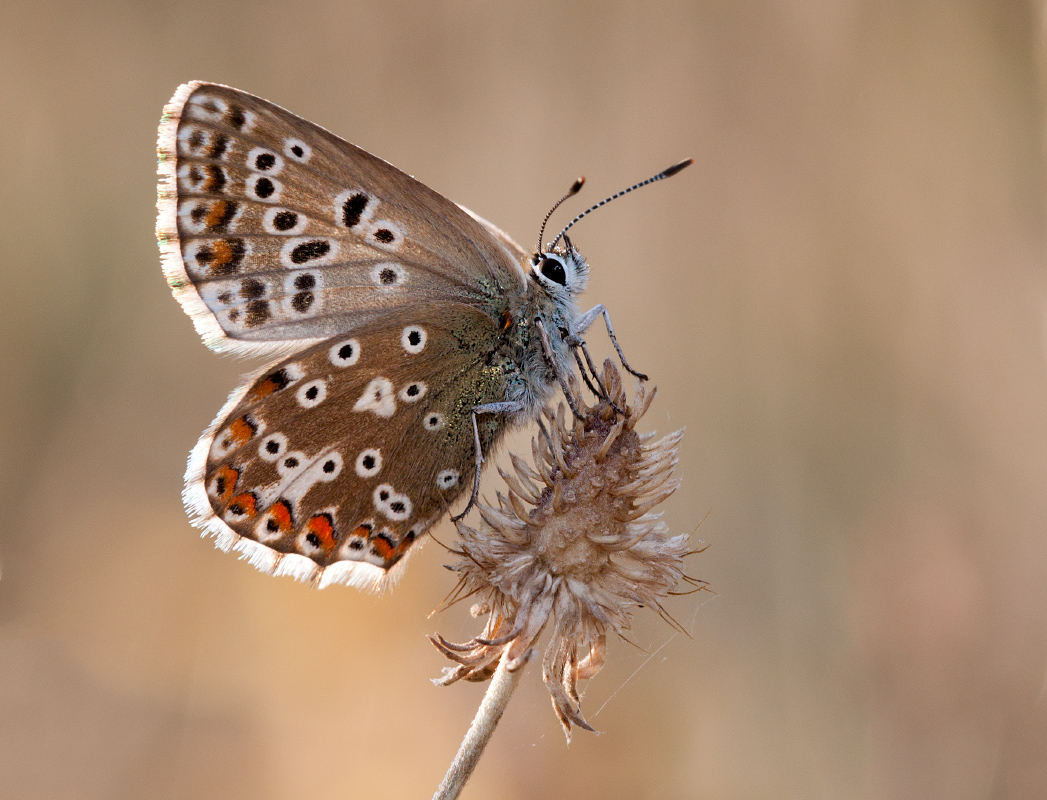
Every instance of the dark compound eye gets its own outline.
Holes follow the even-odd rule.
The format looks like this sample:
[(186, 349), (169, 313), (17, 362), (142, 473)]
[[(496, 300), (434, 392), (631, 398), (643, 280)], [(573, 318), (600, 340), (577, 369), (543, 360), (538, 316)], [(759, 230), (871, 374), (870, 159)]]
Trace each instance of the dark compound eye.
[(561, 286), (565, 285), (567, 281), (566, 273), (563, 264), (558, 260), (551, 258), (544, 258), (539, 264), (539, 270), (545, 278)]

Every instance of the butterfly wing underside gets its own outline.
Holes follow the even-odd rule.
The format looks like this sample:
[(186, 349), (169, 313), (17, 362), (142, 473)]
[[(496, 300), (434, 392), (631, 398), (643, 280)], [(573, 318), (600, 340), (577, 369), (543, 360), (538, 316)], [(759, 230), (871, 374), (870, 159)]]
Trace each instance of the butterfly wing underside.
[[(304, 579), (374, 588), (402, 561), (409, 549), (471, 484), (474, 469), (471, 407), (504, 395), (504, 382), (491, 376), (482, 357), (482, 343), (493, 333), (490, 318), (465, 305), (425, 307), (393, 312), (361, 332), (317, 344), (267, 368), (235, 394), (191, 455), (186, 498), (201, 527), (215, 536), (220, 548), (240, 550), (259, 570)], [(480, 431), (485, 451), (498, 435), (498, 422), (490, 418)]]
[[(223, 549), (235, 549), (262, 571), (328, 584), (345, 583), (371, 589), (388, 584), (412, 546), (473, 480), (472, 406), (505, 399), (504, 379), (485, 361), (498, 334), (498, 312), (507, 294), (522, 288), (524, 252), (503, 232), (378, 158), (265, 100), (216, 84), (192, 83), (181, 86), (166, 108), (159, 132), (158, 234), (165, 276), (209, 348), (236, 354), (282, 356), (235, 391), (190, 456), (184, 496), (195, 522)], [(484, 418), (479, 434), (485, 452), (503, 430), (500, 419)]]
[(411, 304), (421, 298), (488, 306), (523, 285), (522, 252), (504, 234), (388, 163), (269, 102), (225, 86), (196, 82), (182, 85), (165, 109), (159, 132), (158, 232), (165, 273), (172, 288), (209, 348), (249, 355), (280, 355), (363, 324), (389, 310)]

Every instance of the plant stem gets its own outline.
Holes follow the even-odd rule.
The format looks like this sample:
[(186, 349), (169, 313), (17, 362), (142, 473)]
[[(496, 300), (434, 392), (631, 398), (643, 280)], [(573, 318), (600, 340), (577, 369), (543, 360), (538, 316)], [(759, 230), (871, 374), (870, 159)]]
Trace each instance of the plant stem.
[(473, 772), (505, 709), (519, 681), (524, 665), (520, 664), (516, 670), (511, 672), (507, 668), (509, 647), (506, 647), (489, 687), (453, 761), (432, 800), (456, 800)]

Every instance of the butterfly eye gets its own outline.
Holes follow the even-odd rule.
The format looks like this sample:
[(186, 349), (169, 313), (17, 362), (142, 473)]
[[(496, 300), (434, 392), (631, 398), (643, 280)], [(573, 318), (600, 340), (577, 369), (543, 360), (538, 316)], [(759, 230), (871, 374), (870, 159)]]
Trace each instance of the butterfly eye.
[(561, 286), (566, 285), (567, 279), (566, 272), (563, 264), (557, 259), (546, 257), (539, 262), (538, 267), (541, 274), (548, 280)]

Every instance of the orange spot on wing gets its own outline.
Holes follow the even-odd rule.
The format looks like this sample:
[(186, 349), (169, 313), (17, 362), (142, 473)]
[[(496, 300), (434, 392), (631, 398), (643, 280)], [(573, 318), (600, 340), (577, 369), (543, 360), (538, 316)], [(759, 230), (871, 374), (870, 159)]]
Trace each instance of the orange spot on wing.
[(240, 474), (238, 470), (228, 465), (224, 465), (217, 470), (215, 474), (215, 489), (218, 495), (218, 499), (224, 502), (229, 501), (232, 496)]
[(221, 200), (213, 203), (208, 211), (205, 221), (206, 229), (214, 229), (220, 226), (226, 219), (229, 208), (229, 202), (225, 200)]
[(246, 444), (257, 432), (257, 426), (245, 415), (230, 423), (229, 430), (231, 439), (239, 446)]
[(352, 531), (351, 536), (356, 536), (365, 538), (369, 537), (373, 529), (373, 527), (369, 524), (366, 523), (359, 525)]
[(380, 558), (387, 561), (394, 553), (395, 549), (390, 539), (383, 534), (379, 534), (372, 540), (371, 544), (372, 552)]
[(234, 512), (251, 519), (257, 512), (257, 501), (255, 495), (250, 492), (246, 492), (232, 498), (229, 509)]
[(276, 522), (280, 531), (285, 533), (292, 528), (293, 523), (290, 505), (284, 500), (280, 500), (269, 509), (270, 518)]
[(409, 532), (395, 550), (395, 557), (398, 558), (402, 556), (415, 540), (415, 535), (413, 532)]
[(310, 518), (307, 523), (308, 530), (315, 535), (324, 549), (328, 551), (332, 549), (335, 545), (333, 534), (334, 532), (331, 517), (327, 514), (319, 514)]

